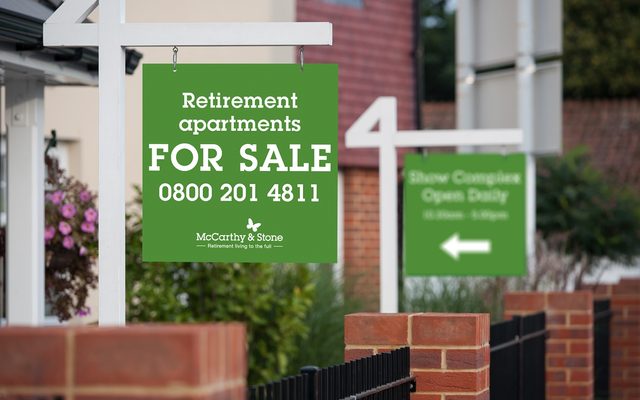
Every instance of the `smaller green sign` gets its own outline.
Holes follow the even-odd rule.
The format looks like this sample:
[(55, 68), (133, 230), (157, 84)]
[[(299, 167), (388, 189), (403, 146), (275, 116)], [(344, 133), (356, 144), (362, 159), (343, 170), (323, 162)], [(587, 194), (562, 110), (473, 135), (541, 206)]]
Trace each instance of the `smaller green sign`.
[(426, 155), (410, 154), (405, 157), (404, 184), (404, 258), (406, 275), (412, 276), (437, 275), (443, 276), (462, 275), (478, 276), (483, 275), (523, 275), (526, 270), (526, 244), (525, 195), (526, 161), (524, 155), (464, 154), (442, 154)]

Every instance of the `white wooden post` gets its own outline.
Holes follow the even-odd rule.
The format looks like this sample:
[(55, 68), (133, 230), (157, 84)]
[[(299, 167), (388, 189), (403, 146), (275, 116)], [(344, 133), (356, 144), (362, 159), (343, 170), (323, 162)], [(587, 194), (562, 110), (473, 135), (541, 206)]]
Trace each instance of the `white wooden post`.
[[(522, 129), (489, 129), (397, 131), (397, 100), (393, 97), (379, 97), (353, 124), (345, 134), (345, 143), (347, 148), (379, 148), (379, 161), (380, 265), (380, 313), (398, 313), (398, 254), (397, 185), (397, 158), (396, 147), (407, 147), (477, 146), (506, 145), (521, 145), (523, 140)], [(380, 131), (371, 131), (377, 123)]]
[(380, 312), (398, 312), (398, 233), (397, 214), (398, 206), (397, 201), (398, 197), (397, 182), (397, 154), (394, 142), (394, 136), (397, 131), (397, 99), (393, 97), (386, 97), (381, 100), (382, 112), (379, 122), (381, 141), (379, 149), (379, 213), (380, 219), (379, 236), (381, 241), (380, 250), (380, 284), (388, 290), (380, 290)]
[(8, 79), (5, 84), (6, 96), (6, 114), (8, 134), (8, 185), (12, 189), (8, 191), (7, 218), (7, 322), (12, 325), (37, 325), (41, 323), (44, 315), (44, 83), (36, 80), (18, 80)]
[(124, 21), (125, 7), (124, 0), (101, 1), (99, 32), (99, 141), (99, 237), (99, 320), (101, 325), (125, 325), (125, 305), (125, 278), (125, 236), (126, 232), (125, 219), (125, 150), (125, 89), (124, 85), (125, 73), (125, 51), (119, 42), (119, 38), (115, 33)]
[[(169, 23), (125, 23), (125, 0), (65, 0), (59, 8), (43, 25), (43, 42), (45, 46), (99, 46), (99, 191), (100, 201), (99, 234), (99, 325), (123, 325), (125, 321), (125, 164), (124, 97), (125, 57), (124, 46), (277, 46), (332, 45), (332, 24), (319, 22), (291, 23), (191, 23), (187, 24)], [(96, 8), (99, 2), (100, 9), (99, 23), (82, 23), (88, 14)]]

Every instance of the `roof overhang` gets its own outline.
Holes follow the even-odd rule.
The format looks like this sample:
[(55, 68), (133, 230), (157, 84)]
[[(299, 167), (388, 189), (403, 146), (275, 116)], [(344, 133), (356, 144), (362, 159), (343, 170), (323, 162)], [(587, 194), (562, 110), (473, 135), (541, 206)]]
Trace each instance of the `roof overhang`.
[[(62, 2), (58, 0), (0, 0), (0, 78), (17, 77), (41, 79), (48, 85), (97, 85), (98, 75), (98, 51), (95, 44), (88, 44), (83, 47), (43, 47), (43, 23), (49, 20), (57, 9), (70, 8), (79, 2)], [(129, 48), (126, 52), (125, 69), (127, 74), (133, 74), (143, 54)], [(80, 26), (89, 30), (98, 26), (94, 24), (87, 23)], [(80, 15), (81, 20), (86, 20), (86, 13)], [(84, 3), (96, 0), (83, 0)], [(94, 8), (88, 7), (87, 13)]]
[(4, 83), (5, 79), (31, 79), (42, 80), (47, 85), (77, 85), (98, 86), (98, 75), (97, 71), (91, 71), (81, 67), (71, 64), (55, 61), (54, 56), (30, 51), (16, 51), (14, 46), (4, 44), (0, 44), (0, 83)]

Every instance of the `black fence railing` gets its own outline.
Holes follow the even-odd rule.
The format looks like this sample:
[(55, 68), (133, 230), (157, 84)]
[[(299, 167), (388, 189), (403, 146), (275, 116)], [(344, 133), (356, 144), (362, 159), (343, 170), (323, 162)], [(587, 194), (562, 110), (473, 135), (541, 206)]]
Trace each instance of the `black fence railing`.
[(415, 378), (410, 375), (410, 352), (408, 347), (399, 349), (393, 351), (351, 361), (343, 364), (321, 369), (314, 367), (304, 367), (299, 375), (288, 377), (281, 380), (262, 385), (250, 387), (248, 394), (248, 400), (356, 400), (360, 399), (383, 400), (410, 400), (410, 392), (415, 392)]
[(612, 314), (610, 307), (610, 300), (595, 300), (593, 306), (593, 310), (594, 314), (593, 318), (594, 354), (594, 392), (596, 400), (602, 400), (609, 399), (610, 352), (610, 322)]
[(499, 322), (491, 325), (490, 336), (490, 391), (492, 400), (545, 400), (545, 351), (547, 334), (545, 312), (522, 316), (516, 316), (511, 320)]

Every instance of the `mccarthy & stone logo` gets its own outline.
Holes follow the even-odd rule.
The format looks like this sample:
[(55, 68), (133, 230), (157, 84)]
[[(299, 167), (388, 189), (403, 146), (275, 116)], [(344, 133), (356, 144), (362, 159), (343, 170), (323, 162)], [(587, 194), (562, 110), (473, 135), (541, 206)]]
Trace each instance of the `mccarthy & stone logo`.
[(262, 223), (255, 221), (251, 218), (248, 218), (246, 226), (247, 232), (220, 232), (216, 231), (208, 232), (195, 232), (195, 239), (197, 243), (196, 247), (219, 248), (250, 249), (261, 249), (280, 248), (285, 247), (281, 244), (285, 240), (284, 235), (276, 233), (269, 233), (257, 232), (262, 227)]

